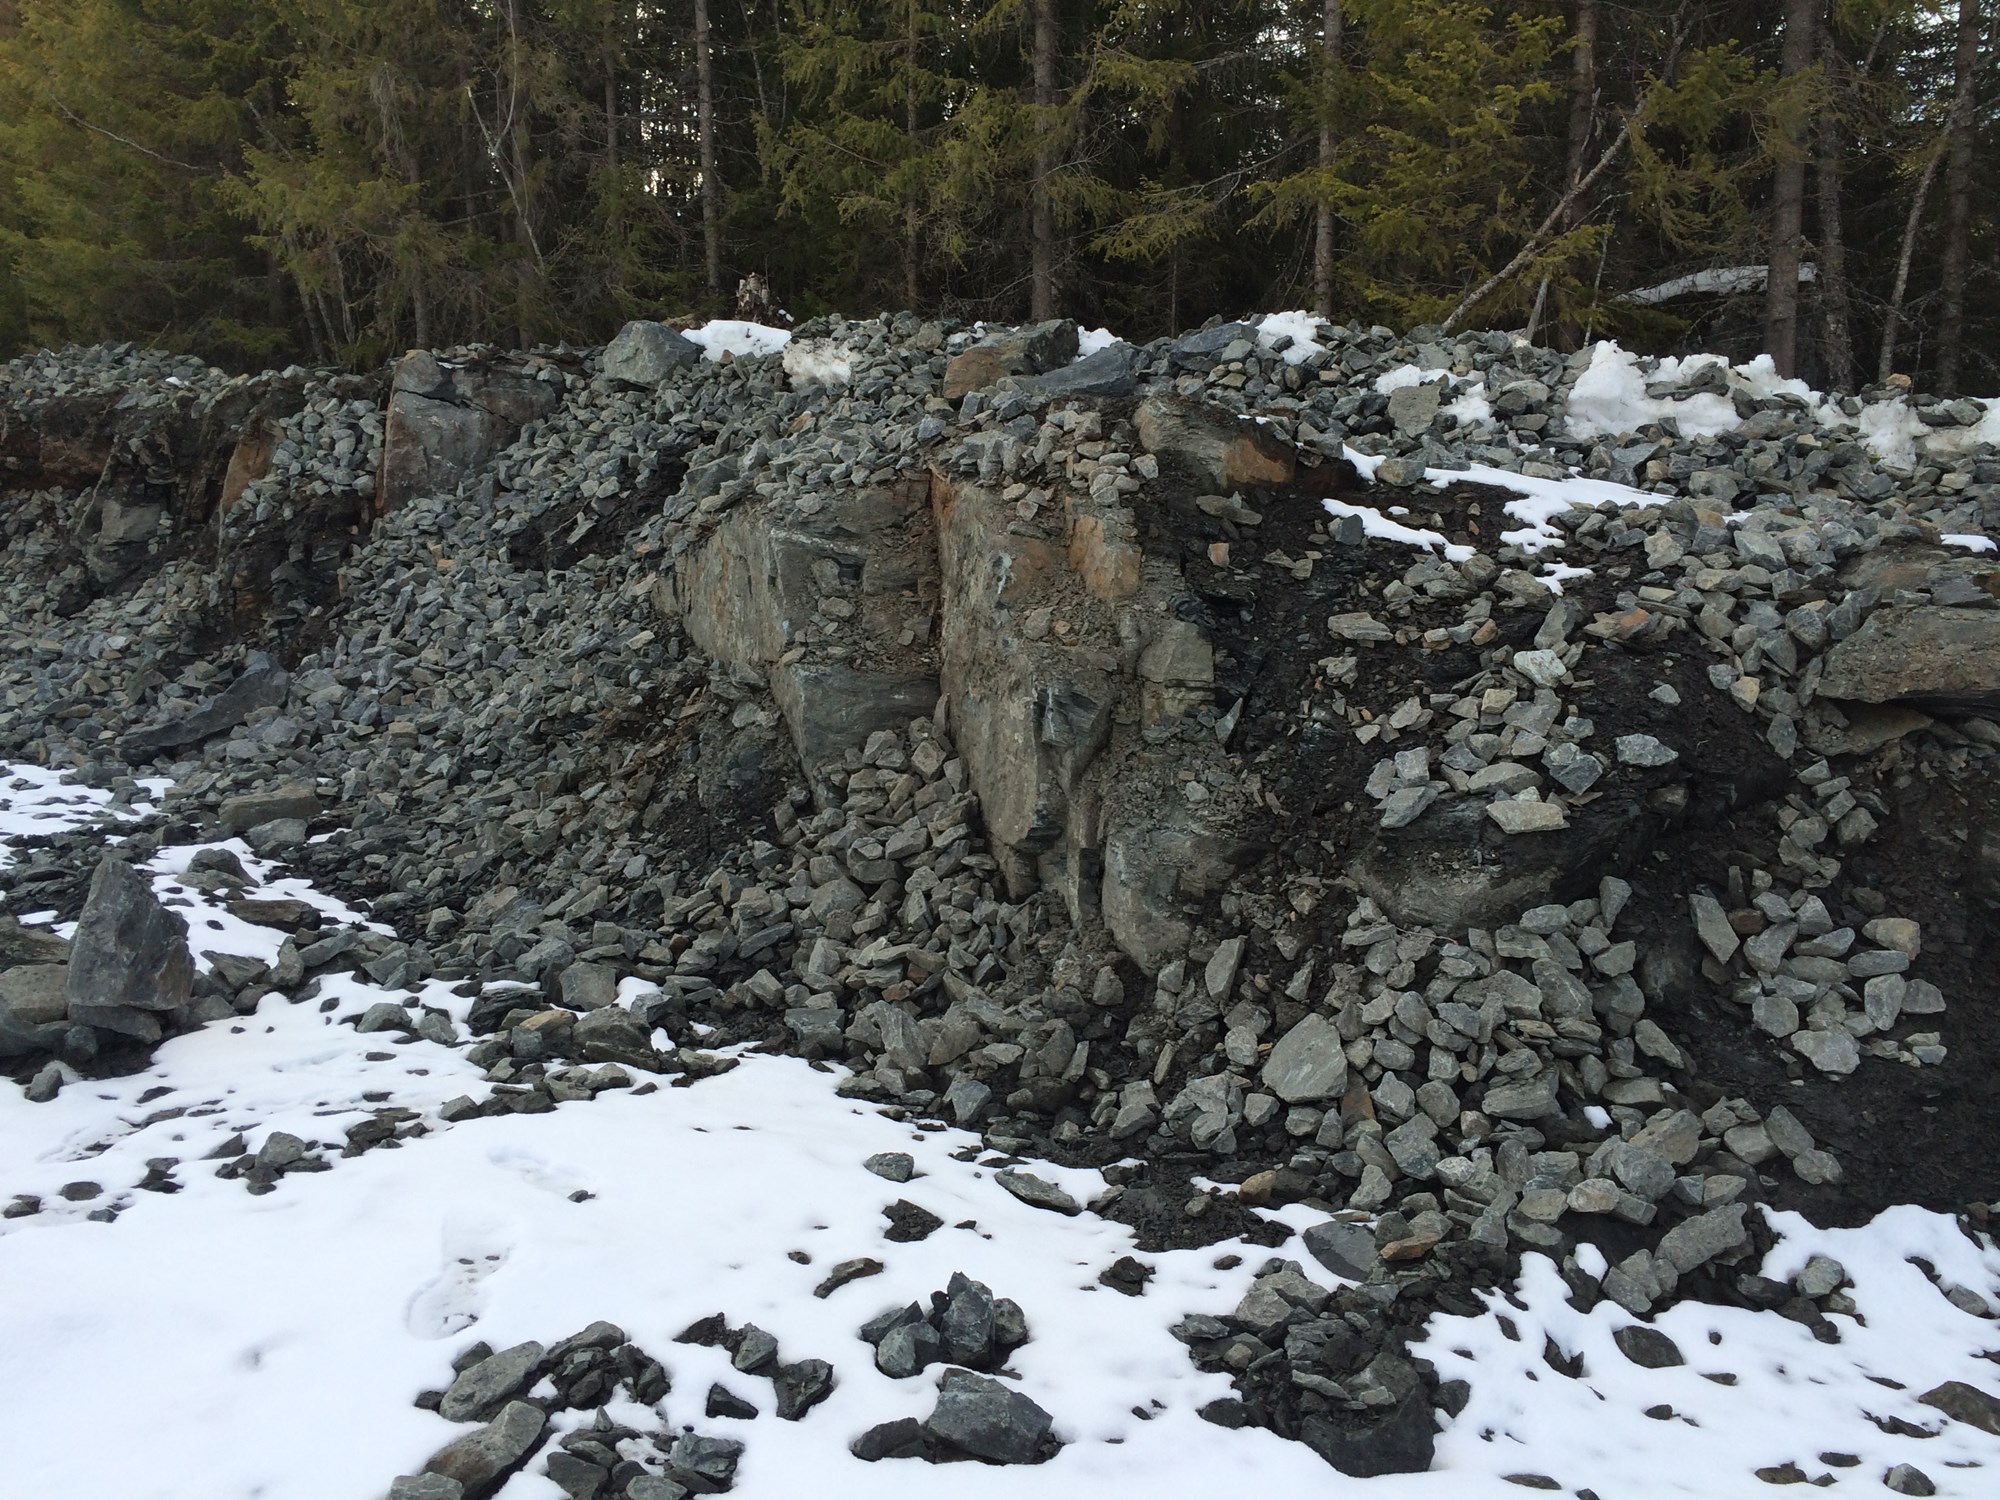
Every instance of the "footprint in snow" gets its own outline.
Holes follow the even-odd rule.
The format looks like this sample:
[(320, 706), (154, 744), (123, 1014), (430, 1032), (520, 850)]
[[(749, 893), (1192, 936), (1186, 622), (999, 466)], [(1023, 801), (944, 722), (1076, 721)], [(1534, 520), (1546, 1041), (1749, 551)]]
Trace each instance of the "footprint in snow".
[(451, 1336), (476, 1323), (483, 1309), (482, 1283), (505, 1263), (508, 1252), (504, 1227), (495, 1221), (461, 1217), (446, 1221), (442, 1232), (444, 1267), (412, 1297), (406, 1316), (407, 1327), (418, 1337), (435, 1339)]

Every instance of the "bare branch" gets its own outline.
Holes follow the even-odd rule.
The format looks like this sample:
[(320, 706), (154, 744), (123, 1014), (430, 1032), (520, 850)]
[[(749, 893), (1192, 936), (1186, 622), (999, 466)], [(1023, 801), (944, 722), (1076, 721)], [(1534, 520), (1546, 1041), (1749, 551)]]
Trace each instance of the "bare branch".
[(1510, 278), (1538, 252), (1563, 222), (1570, 208), (1590, 191), (1624, 149), (1636, 125), (1640, 123), (1646, 111), (1646, 102), (1642, 101), (1589, 171), (1568, 190), (1512, 259), (1501, 269), (1467, 294), (1444, 321), (1443, 328), (1448, 334), (1482, 301)]
[(217, 168), (198, 166), (172, 158), (87, 120), (78, 115), (52, 93), (45, 95), (60, 113), (76, 125), (172, 167), (202, 175), (220, 175)]

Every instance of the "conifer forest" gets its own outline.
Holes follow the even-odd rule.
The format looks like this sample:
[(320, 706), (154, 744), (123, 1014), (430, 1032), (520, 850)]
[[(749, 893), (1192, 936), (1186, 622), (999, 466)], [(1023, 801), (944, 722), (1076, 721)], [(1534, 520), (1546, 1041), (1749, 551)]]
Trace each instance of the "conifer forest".
[(132, 338), (239, 368), (278, 361), (367, 362), (415, 345), (603, 340), (631, 316), (693, 316), (728, 309), (740, 279), (757, 272), (792, 317), (896, 307), (966, 318), (1073, 317), (1142, 339), (1257, 307), (1298, 306), (1346, 322), (1516, 328), (1559, 348), (1610, 335), (1637, 349), (1770, 352), (1781, 368), (1841, 390), (1899, 372), (1942, 394), (1999, 387), (1994, 137), (2000, 86), (2000, 7), (1991, 0), (732, 0), (0, 0), (0, 349)]

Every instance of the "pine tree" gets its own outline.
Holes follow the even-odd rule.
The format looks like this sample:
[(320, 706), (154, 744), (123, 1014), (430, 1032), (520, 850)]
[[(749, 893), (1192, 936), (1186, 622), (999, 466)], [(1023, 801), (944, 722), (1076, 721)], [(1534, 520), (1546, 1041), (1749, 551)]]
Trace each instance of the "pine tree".
[(915, 309), (933, 300), (927, 288), (940, 257), (958, 249), (952, 219), (936, 196), (942, 144), (966, 87), (949, 69), (963, 42), (963, 20), (931, 0), (898, 0), (885, 6), (858, 0), (821, 0), (802, 11), (802, 24), (786, 42), (782, 58), (787, 78), (800, 90), (800, 115), (787, 131), (764, 142), (765, 157), (779, 176), (786, 210), (805, 215), (825, 203), (839, 227), (864, 237), (871, 249), (890, 242), (898, 248), (894, 263), (876, 253), (855, 256), (848, 286), (856, 308), (898, 302)]
[(141, 338), (245, 363), (277, 357), (290, 346), (284, 309), (274, 304), (267, 260), (223, 188), (248, 139), (283, 128), (283, 81), (267, 60), (290, 55), (290, 42), (267, 6), (248, 0), (157, 0), (143, 7), (106, 0), (24, 0), (0, 35), (0, 256), (0, 310), (10, 302), (36, 340)]

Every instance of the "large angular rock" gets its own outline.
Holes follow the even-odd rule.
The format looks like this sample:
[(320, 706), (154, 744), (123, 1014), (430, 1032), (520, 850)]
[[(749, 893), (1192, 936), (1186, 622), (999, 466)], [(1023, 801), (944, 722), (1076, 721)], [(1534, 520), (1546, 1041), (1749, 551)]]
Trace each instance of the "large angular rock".
[(1346, 1086), (1347, 1063), (1340, 1034), (1326, 1017), (1316, 1012), (1306, 1015), (1273, 1046), (1262, 1073), (1263, 1084), (1287, 1104), (1310, 1103), (1339, 1096)]
[(1740, 1248), (1750, 1241), (1744, 1223), (1746, 1205), (1734, 1204), (1712, 1210), (1689, 1219), (1669, 1230), (1660, 1243), (1656, 1254), (1683, 1275), (1717, 1257)]
[[(1067, 548), (1011, 527), (1015, 509), (992, 490), (935, 478), (933, 486), (941, 572), (940, 680), (949, 722), (1002, 867), (1018, 893), (1039, 885), (1059, 896), (1075, 922), (1101, 918), (1119, 947), (1152, 973), (1188, 943), (1188, 910), (1234, 874), (1244, 791), (1219, 790), (1198, 808), (1183, 797), (1173, 762), (1145, 752), (1143, 730), (1213, 700), (1213, 651), (1197, 626), (1174, 615), (1173, 604), (1187, 587), (1175, 563), (1140, 551), (1137, 525), (1123, 501), (1075, 512)], [(1060, 642), (1029, 624), (1058, 612), (1070, 629)]]
[(149, 1041), (158, 1038), (163, 1019), (185, 1010), (194, 973), (184, 920), (158, 902), (147, 876), (108, 854), (95, 871), (72, 945), (66, 981), (67, 1010), (70, 1020)]
[(1121, 340), (1072, 362), (1038, 375), (1006, 378), (1001, 382), (1003, 386), (1048, 397), (1129, 397), (1136, 393), (1140, 354), (1132, 345)]
[[(661, 611), (681, 620), (690, 637), (710, 657), (766, 678), (802, 760), (809, 768), (859, 745), (876, 729), (901, 728), (936, 705), (938, 693), (936, 651), (929, 639), (908, 639), (910, 620), (936, 618), (938, 604), (937, 554), (928, 480), (917, 479), (881, 486), (837, 489), (808, 516), (759, 498), (738, 503), (676, 563), (654, 594)], [(842, 640), (853, 648), (836, 657), (820, 646), (796, 647), (795, 632), (817, 615), (838, 615)]]
[(224, 798), (218, 810), (218, 819), (229, 833), (237, 834), (277, 820), (312, 820), (323, 810), (313, 787), (302, 783), (287, 783)]
[(1406, 436), (1418, 435), (1428, 430), (1440, 407), (1443, 381), (1430, 381), (1400, 387), (1390, 392), (1388, 398), (1388, 416), (1399, 433)]
[(1488, 807), (1471, 798), (1437, 804), (1424, 817), (1400, 830), (1375, 829), (1348, 869), (1364, 891), (1399, 925), (1457, 931), (1507, 922), (1532, 905), (1593, 895), (1602, 874), (1624, 868), (1640, 841), (1643, 810), (1636, 803), (1598, 804), (1579, 810), (1564, 828), (1532, 835), (1509, 835), (1491, 824)]
[(508, 1403), (490, 1422), (447, 1445), (426, 1462), (423, 1472), (455, 1480), (462, 1488), (466, 1500), (482, 1500), (539, 1446), (548, 1422), (542, 1409), (523, 1400)]
[(704, 355), (701, 347), (674, 330), (654, 321), (636, 320), (626, 324), (604, 350), (600, 364), (601, 373), (608, 379), (635, 386), (656, 386), (676, 369), (700, 360)]
[(446, 1390), (439, 1407), (439, 1414), (452, 1421), (484, 1421), (493, 1417), (513, 1397), (525, 1390), (543, 1364), (545, 1349), (539, 1342), (529, 1341), (492, 1354), (461, 1371)]
[(943, 1377), (936, 1407), (923, 1426), (932, 1437), (976, 1458), (999, 1464), (1031, 1464), (1049, 1457), (1055, 1445), (1051, 1441), (1052, 1416), (1029, 1397), (997, 1380), (959, 1370), (948, 1371)]
[(54, 933), (38, 927), (25, 926), (12, 916), (0, 916), (0, 967), (37, 964), (58, 964), (67, 962), (70, 949), (69, 942)]
[(1929, 708), (1984, 714), (2000, 711), (2000, 609), (1921, 605), (1880, 609), (1870, 615), (1861, 628), (1828, 651), (1819, 690), (1820, 697), (1871, 703), (1905, 702)]
[(562, 385), (538, 379), (523, 370), (497, 364), (446, 364), (427, 351), (412, 351), (397, 364), (387, 409), (376, 501), (378, 510), (386, 515), (417, 497), (450, 494), (516, 436), (524, 423), (550, 414), (560, 402)]
[(1384, 1350), (1363, 1372), (1364, 1379), (1387, 1394), (1393, 1403), (1380, 1418), (1340, 1415), (1308, 1418), (1301, 1428), (1301, 1439), (1331, 1465), (1346, 1475), (1363, 1478), (1428, 1471), (1434, 1456), (1436, 1429), (1431, 1388), (1406, 1358), (1392, 1350)]
[(1237, 321), (1222, 323), (1215, 327), (1186, 334), (1175, 340), (1170, 351), (1176, 360), (1213, 360), (1238, 341), (1255, 345), (1258, 330), (1254, 324)]
[(617, 1063), (650, 1071), (658, 1071), (659, 1059), (651, 1045), (650, 1030), (641, 1019), (613, 1005), (588, 1012), (576, 1022), (573, 1034), (575, 1042), (587, 1061)]
[(1954, 1380), (1938, 1385), (1917, 1398), (1920, 1402), (1941, 1412), (1953, 1420), (1967, 1424), (1991, 1435), (2000, 1436), (2000, 1399), (1986, 1391), (1964, 1382)]
[(66, 964), (25, 964), (0, 971), (0, 1057), (14, 1057), (51, 1049), (55, 1024), (66, 1018)]
[(1238, 418), (1222, 408), (1173, 397), (1152, 397), (1141, 403), (1134, 418), (1140, 442), (1147, 451), (1179, 462), (1199, 485), (1223, 494), (1247, 487), (1273, 487), (1291, 484), (1297, 466), (1294, 451), (1263, 424)]
[(1074, 321), (1062, 319), (1011, 329), (994, 329), (947, 363), (943, 392), (946, 399), (956, 401), (972, 391), (983, 389), (1008, 376), (1036, 376), (1068, 366), (1078, 356), (1078, 332)]
[(122, 737), (119, 749), (128, 761), (139, 762), (165, 751), (196, 744), (226, 732), (243, 722), (256, 708), (284, 705), (290, 681), (286, 670), (263, 651), (251, 651), (242, 674), (212, 700), (192, 712), (159, 726), (131, 731)]

